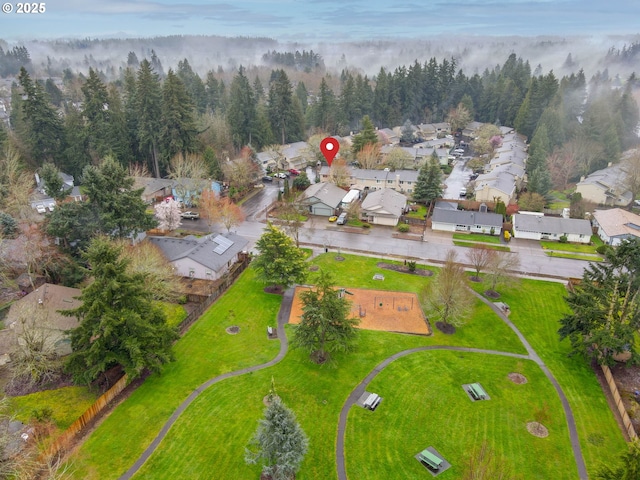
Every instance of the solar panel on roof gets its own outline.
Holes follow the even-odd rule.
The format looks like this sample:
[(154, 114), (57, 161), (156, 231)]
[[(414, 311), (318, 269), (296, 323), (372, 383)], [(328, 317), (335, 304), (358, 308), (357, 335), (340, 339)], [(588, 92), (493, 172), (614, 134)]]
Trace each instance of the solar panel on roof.
[(225, 253), (234, 243), (233, 241), (221, 235), (218, 235), (212, 240), (219, 245), (214, 249), (214, 253), (221, 255)]

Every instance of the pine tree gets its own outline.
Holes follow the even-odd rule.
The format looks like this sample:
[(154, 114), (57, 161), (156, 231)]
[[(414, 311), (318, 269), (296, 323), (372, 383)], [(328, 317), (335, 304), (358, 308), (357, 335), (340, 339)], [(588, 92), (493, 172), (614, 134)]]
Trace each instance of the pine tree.
[(268, 111), (272, 132), (278, 137), (282, 144), (298, 140), (302, 138), (304, 126), (304, 122), (302, 116), (302, 109), (299, 102), (295, 101), (292, 90), (292, 86), (284, 70), (280, 70), (276, 72), (276, 78), (271, 84), (269, 91)]
[(362, 130), (358, 134), (354, 136), (352, 147), (352, 152), (355, 157), (366, 145), (372, 145), (378, 143), (378, 138), (373, 124), (371, 120), (367, 114), (362, 119)]
[(84, 95), (84, 101), (82, 105), (82, 113), (85, 120), (85, 130), (87, 137), (87, 143), (90, 150), (99, 158), (103, 158), (112, 152), (110, 143), (111, 135), (110, 126), (111, 118), (111, 112), (107, 88), (94, 69), (90, 68), (88, 78), (81, 88)]
[(238, 148), (252, 143), (252, 134), (255, 128), (256, 122), (256, 102), (251, 87), (247, 78), (244, 73), (244, 69), (241, 65), (231, 84), (230, 90), (229, 105), (227, 111), (227, 120), (231, 129), (234, 145)]
[(263, 461), (262, 474), (273, 480), (289, 480), (293, 479), (301, 464), (308, 449), (308, 439), (297, 421), (294, 413), (282, 401), (277, 395), (270, 393), (271, 399), (252, 441), (244, 454), (247, 463), (254, 464)]
[(153, 69), (149, 61), (145, 59), (141, 63), (137, 76), (135, 96), (138, 129), (137, 134), (139, 144), (140, 152), (149, 157), (151, 168), (157, 178), (161, 176), (159, 144), (162, 93), (158, 75)]
[(430, 206), (433, 201), (442, 196), (442, 173), (437, 156), (434, 151), (428, 162), (423, 164), (420, 170), (413, 193), (413, 199), (418, 202), (426, 203)]
[(304, 291), (301, 295), (303, 313), (300, 324), (295, 329), (292, 343), (296, 347), (308, 350), (311, 354), (311, 358), (317, 363), (323, 363), (330, 359), (330, 352), (352, 350), (357, 333), (356, 326), (360, 320), (351, 317), (351, 304), (344, 295), (345, 291), (335, 287), (335, 282), (330, 273), (321, 270), (315, 288)]
[(162, 93), (161, 135), (163, 159), (167, 162), (177, 154), (192, 151), (194, 147), (196, 131), (194, 116), (194, 107), (182, 81), (170, 68), (164, 83)]
[(138, 377), (146, 368), (157, 372), (163, 364), (173, 360), (172, 343), (178, 336), (174, 330), (166, 324), (166, 317), (161, 308), (151, 301), (151, 295), (145, 285), (145, 276), (141, 274), (131, 274), (127, 272), (128, 261), (121, 258), (121, 249), (104, 238), (95, 238), (83, 256), (90, 267), (94, 281), (82, 290), (80, 297), (82, 305), (74, 309), (62, 311), (64, 315), (77, 317), (81, 325), (71, 331), (72, 354), (67, 359), (66, 368), (76, 382), (88, 384), (110, 368), (118, 365), (122, 366), (131, 379)]

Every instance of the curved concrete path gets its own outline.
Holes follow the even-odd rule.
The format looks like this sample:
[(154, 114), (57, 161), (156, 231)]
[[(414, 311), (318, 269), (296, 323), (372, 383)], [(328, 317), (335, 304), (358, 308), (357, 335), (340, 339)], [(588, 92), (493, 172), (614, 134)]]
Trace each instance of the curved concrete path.
[(220, 375), (209, 380), (198, 387), (183, 401), (166, 422), (156, 437), (131, 467), (123, 475), (119, 477), (119, 480), (130, 480), (134, 475), (150, 457), (175, 423), (181, 415), (200, 394), (209, 387), (223, 380), (270, 367), (280, 362), (284, 357), (288, 350), (288, 340), (286, 336), (284, 326), (288, 321), (294, 294), (294, 289), (289, 289), (284, 293), (282, 303), (278, 315), (278, 323), (277, 330), (280, 343), (280, 350), (276, 357), (271, 361)]
[(364, 392), (369, 383), (388, 365), (399, 358), (418, 352), (433, 350), (445, 350), (462, 351), (474, 353), (480, 353), (532, 360), (540, 367), (556, 390), (561, 401), (567, 421), (573, 453), (580, 480), (588, 480), (586, 468), (581, 450), (574, 417), (569, 402), (557, 381), (523, 335), (501, 310), (491, 302), (479, 294), (472, 292), (479, 298), (493, 309), (498, 316), (514, 331), (525, 347), (528, 353), (527, 355), (518, 354), (493, 350), (486, 350), (474, 348), (450, 346), (424, 346), (402, 351), (389, 357), (376, 366), (358, 386), (349, 395), (340, 413), (336, 446), (336, 460), (338, 480), (348, 480), (345, 463), (344, 447), (346, 427), (348, 412)]

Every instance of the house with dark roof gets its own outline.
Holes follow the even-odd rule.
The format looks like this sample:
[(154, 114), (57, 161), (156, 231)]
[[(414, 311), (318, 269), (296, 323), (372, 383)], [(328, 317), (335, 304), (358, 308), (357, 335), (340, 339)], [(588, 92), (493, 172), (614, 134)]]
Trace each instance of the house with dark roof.
[(502, 227), (503, 219), (502, 215), (485, 211), (468, 211), (449, 208), (444, 208), (436, 206), (433, 211), (432, 218), (432, 230), (453, 232), (460, 231), (474, 233), (482, 233), (492, 235), (500, 235)]
[(407, 201), (406, 196), (392, 189), (387, 188), (370, 192), (363, 201), (361, 205), (361, 218), (373, 224), (393, 226), (397, 225), (401, 215), (405, 212)]
[(624, 240), (628, 240), (634, 238), (640, 238), (640, 216), (629, 211), (618, 208), (607, 210), (595, 210), (592, 215), (592, 222), (594, 227), (597, 228), (597, 233), (601, 240), (606, 244), (614, 246), (618, 245)]
[(300, 203), (308, 208), (309, 213), (313, 215), (330, 216), (335, 215), (337, 210), (345, 196), (346, 192), (332, 183), (324, 182), (309, 185), (302, 196)]
[(523, 212), (513, 215), (513, 234), (514, 238), (520, 238), (538, 240), (558, 240), (565, 235), (568, 242), (589, 244), (591, 239), (592, 231), (591, 224), (588, 220), (546, 216), (534, 212), (522, 213)]
[(151, 204), (172, 195), (173, 180), (151, 177), (134, 177), (134, 188), (137, 189), (143, 188), (144, 189), (141, 195), (142, 198), (145, 203)]
[[(73, 309), (81, 306), (81, 301), (77, 299), (81, 293), (80, 289), (45, 283), (12, 304), (4, 321), (5, 327), (14, 335), (8, 335), (11, 340), (7, 343), (3, 342), (6, 349), (8, 345), (17, 345), (18, 339), (24, 330), (26, 322), (34, 321), (33, 325), (26, 324), (41, 331), (45, 339), (53, 344), (57, 355), (67, 355), (71, 353), (70, 339), (65, 332), (80, 326), (76, 317), (63, 316), (59, 311)], [(10, 351), (0, 351), (0, 355), (6, 354), (10, 355)]]
[(163, 254), (172, 265), (179, 276), (209, 280), (215, 280), (221, 277), (239, 258), (239, 254), (245, 250), (248, 243), (246, 239), (234, 233), (229, 232), (222, 234), (212, 234), (202, 237), (189, 236), (181, 238), (148, 236), (148, 239), (161, 250)]

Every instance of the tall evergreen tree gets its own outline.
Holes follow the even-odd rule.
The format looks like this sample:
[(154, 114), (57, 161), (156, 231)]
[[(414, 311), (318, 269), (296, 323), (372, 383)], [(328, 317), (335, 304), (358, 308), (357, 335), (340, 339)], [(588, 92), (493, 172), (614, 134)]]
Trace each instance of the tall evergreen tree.
[(302, 138), (304, 126), (302, 116), (302, 112), (300, 104), (294, 100), (291, 84), (284, 70), (279, 70), (270, 86), (269, 93), (268, 112), (272, 131), (279, 139), (284, 144), (290, 142), (299, 140)]
[(71, 331), (72, 354), (67, 358), (66, 367), (77, 383), (90, 383), (111, 367), (121, 365), (132, 380), (137, 377), (146, 369), (158, 371), (163, 364), (173, 360), (172, 343), (178, 336), (174, 330), (166, 324), (166, 315), (159, 306), (152, 302), (152, 296), (145, 284), (145, 276), (139, 273), (133, 274), (127, 272), (128, 261), (121, 257), (121, 249), (103, 237), (94, 239), (83, 256), (90, 267), (94, 281), (82, 290), (80, 297), (82, 305), (74, 309), (61, 311), (64, 315), (77, 317), (80, 322), (80, 326)]
[(244, 73), (244, 69), (241, 65), (231, 84), (229, 100), (229, 105), (227, 111), (227, 119), (232, 133), (234, 145), (238, 148), (252, 143), (252, 134), (255, 128), (256, 122), (256, 103), (254, 95), (248, 80)]
[(289, 480), (293, 479), (301, 464), (308, 449), (308, 439), (296, 419), (295, 415), (282, 401), (278, 396), (271, 395), (271, 400), (268, 406), (250, 445), (246, 450), (245, 459), (247, 463), (252, 464), (262, 461), (263, 465), (262, 474), (273, 480)]
[(367, 114), (362, 119), (362, 130), (357, 134), (354, 137), (352, 145), (352, 152), (355, 157), (366, 145), (374, 145), (378, 143), (378, 138), (373, 124), (371, 120)]
[(150, 161), (150, 167), (156, 177), (160, 178), (162, 171), (161, 172), (159, 145), (162, 94), (161, 87), (158, 75), (154, 70), (149, 61), (145, 59), (141, 63), (137, 75), (135, 98), (137, 117), (137, 135), (139, 143), (140, 152), (146, 156)]
[(182, 82), (189, 99), (190, 104), (193, 106), (199, 115), (205, 113), (207, 106), (207, 94), (205, 85), (199, 75), (193, 71), (186, 57), (184, 60), (178, 62), (178, 67), (177, 72), (175, 72)]
[(428, 161), (423, 164), (420, 170), (413, 193), (413, 199), (418, 202), (426, 203), (430, 206), (436, 199), (441, 197), (443, 193), (442, 186), (442, 172), (439, 165), (439, 161), (437, 156), (434, 152)]
[(170, 68), (164, 83), (162, 93), (163, 98), (161, 114), (161, 130), (160, 134), (163, 156), (167, 163), (178, 153), (184, 154), (192, 150), (194, 146), (196, 131), (194, 116), (194, 107), (182, 81)]
[(323, 133), (336, 134), (336, 124), (337, 110), (335, 96), (333, 91), (327, 84), (323, 76), (320, 86), (317, 101), (309, 108), (308, 113), (310, 120), (310, 125), (319, 128)]

